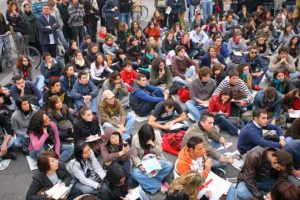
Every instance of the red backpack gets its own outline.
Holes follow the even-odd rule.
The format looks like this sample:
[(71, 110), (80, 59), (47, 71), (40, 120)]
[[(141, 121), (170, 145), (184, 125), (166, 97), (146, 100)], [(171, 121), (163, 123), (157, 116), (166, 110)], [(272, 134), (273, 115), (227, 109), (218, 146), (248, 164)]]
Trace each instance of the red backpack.
[(188, 89), (184, 88), (180, 88), (177, 93), (179, 97), (180, 101), (184, 103), (190, 99), (190, 91)]
[(177, 156), (180, 150), (182, 142), (182, 140), (184, 136), (186, 131), (184, 130), (182, 130), (176, 133), (165, 133), (163, 134), (162, 143), (162, 148), (164, 151)]

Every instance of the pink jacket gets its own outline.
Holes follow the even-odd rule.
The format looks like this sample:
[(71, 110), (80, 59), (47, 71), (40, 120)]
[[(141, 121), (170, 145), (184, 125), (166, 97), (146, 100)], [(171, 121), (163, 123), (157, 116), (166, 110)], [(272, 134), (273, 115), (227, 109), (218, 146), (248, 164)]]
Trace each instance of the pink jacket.
[[(30, 143), (28, 149), (30, 151), (34, 150), (35, 151), (40, 151), (44, 144), (47, 138), (48, 138), (48, 134), (47, 134), (44, 132), (40, 138), (39, 138), (31, 132), (29, 133)], [(50, 127), (51, 125), (54, 134), (55, 140), (55, 151), (58, 156), (60, 156), (60, 151), (61, 145), (58, 131), (57, 127), (55, 123), (51, 122)]]

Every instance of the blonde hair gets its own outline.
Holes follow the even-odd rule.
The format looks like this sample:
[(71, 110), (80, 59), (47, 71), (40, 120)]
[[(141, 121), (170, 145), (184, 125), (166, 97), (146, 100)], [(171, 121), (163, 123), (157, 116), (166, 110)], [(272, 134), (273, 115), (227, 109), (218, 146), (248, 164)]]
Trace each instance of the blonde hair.
[(189, 171), (191, 172), (186, 173), (179, 177), (174, 180), (170, 186), (168, 193), (173, 193), (177, 191), (183, 191), (189, 195), (191, 200), (197, 200), (197, 196), (199, 191), (200, 186), (204, 183), (204, 179), (199, 173), (194, 171)]

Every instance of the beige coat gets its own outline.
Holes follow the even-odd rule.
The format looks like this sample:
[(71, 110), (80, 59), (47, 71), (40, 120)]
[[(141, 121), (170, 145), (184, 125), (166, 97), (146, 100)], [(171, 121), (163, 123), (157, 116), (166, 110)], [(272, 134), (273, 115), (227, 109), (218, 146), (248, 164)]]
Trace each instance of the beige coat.
[(132, 8), (132, 12), (141, 12), (141, 10), (142, 0), (132, 0), (133, 3)]

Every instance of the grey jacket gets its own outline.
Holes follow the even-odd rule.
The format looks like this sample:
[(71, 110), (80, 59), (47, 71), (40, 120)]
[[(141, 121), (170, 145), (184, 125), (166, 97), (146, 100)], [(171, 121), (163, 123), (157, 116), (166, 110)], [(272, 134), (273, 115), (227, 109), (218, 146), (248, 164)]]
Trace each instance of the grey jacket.
[(212, 95), (212, 94), (216, 87), (216, 81), (210, 78), (208, 82), (204, 85), (198, 77), (197, 79), (193, 80), (191, 84), (190, 95), (190, 99), (196, 101), (196, 98), (203, 100), (208, 100)]
[(187, 130), (183, 138), (181, 148), (182, 150), (185, 145), (186, 145), (188, 140), (192, 137), (197, 136), (202, 138), (204, 142), (205, 147), (207, 151), (207, 155), (213, 159), (218, 160), (220, 160), (219, 159), (221, 155), (217, 150), (210, 145), (210, 140), (212, 140), (218, 142), (221, 136), (219, 134), (216, 129), (212, 129), (214, 130), (210, 133), (204, 131), (202, 127), (200, 128), (198, 123), (195, 123), (194, 125)]
[(112, 85), (109, 80), (110, 79), (108, 79), (104, 81), (103, 86), (103, 91), (107, 90), (111, 90), (114, 93), (115, 97), (119, 99), (120, 100), (124, 97), (129, 95), (129, 93), (125, 86), (123, 82), (120, 83), (121, 87), (120, 89), (117, 89), (116, 90), (114, 82)]

